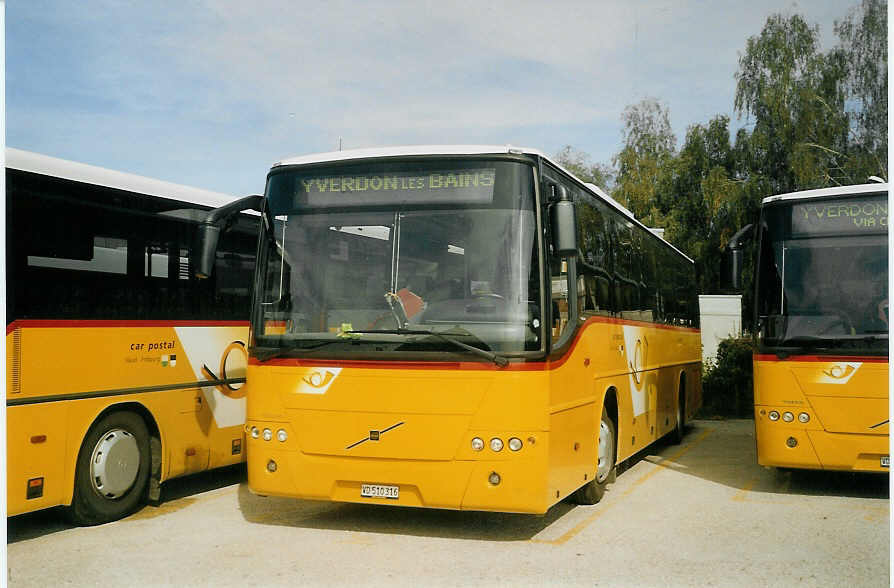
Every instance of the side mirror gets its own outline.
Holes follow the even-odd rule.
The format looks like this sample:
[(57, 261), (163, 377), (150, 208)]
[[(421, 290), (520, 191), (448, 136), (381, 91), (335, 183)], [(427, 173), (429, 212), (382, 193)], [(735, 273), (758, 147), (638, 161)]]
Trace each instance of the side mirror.
[(197, 228), (193, 251), (194, 251), (194, 273), (197, 278), (204, 279), (209, 278), (213, 270), (220, 234), (223, 226), (230, 217), (245, 210), (254, 210), (263, 213), (264, 197), (259, 195), (253, 195), (242, 198), (224, 206), (211, 210)]
[(734, 290), (741, 291), (743, 287), (743, 276), (745, 257), (745, 248), (748, 242), (752, 241), (754, 225), (749, 224), (733, 235), (727, 246), (730, 256), (730, 282)]
[(731, 265), (730, 269), (731, 273), (730, 277), (732, 289), (739, 291), (743, 289), (744, 250), (740, 249), (735, 249), (730, 251), (731, 259)]
[(574, 256), (577, 252), (577, 226), (574, 205), (569, 197), (565, 187), (557, 185), (558, 200), (550, 206), (550, 218), (554, 251), (561, 256)]
[(219, 225), (206, 223), (202, 223), (197, 229), (196, 238), (194, 249), (195, 253), (194, 270), (195, 276), (200, 279), (207, 279), (211, 275), (214, 265), (221, 229)]

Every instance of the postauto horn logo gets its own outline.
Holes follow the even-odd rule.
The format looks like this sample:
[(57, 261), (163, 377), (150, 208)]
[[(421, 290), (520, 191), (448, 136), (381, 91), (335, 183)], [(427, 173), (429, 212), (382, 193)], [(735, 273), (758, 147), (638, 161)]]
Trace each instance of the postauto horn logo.
[(339, 375), (341, 368), (329, 367), (313, 367), (308, 369), (304, 376), (301, 377), (297, 392), (300, 394), (325, 394)]

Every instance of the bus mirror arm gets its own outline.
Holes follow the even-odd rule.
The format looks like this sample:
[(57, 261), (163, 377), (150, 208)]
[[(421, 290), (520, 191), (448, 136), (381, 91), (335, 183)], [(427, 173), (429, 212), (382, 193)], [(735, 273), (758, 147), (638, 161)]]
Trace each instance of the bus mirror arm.
[(197, 228), (194, 250), (196, 256), (194, 268), (194, 273), (197, 278), (202, 279), (209, 278), (213, 270), (220, 234), (223, 227), (232, 216), (246, 210), (254, 210), (263, 213), (264, 197), (259, 195), (253, 195), (242, 198), (224, 206), (211, 210)]
[(743, 288), (743, 278), (745, 246), (753, 239), (754, 227), (753, 223), (748, 225), (736, 232), (727, 244), (727, 248), (730, 254), (730, 282), (733, 289), (738, 291)]

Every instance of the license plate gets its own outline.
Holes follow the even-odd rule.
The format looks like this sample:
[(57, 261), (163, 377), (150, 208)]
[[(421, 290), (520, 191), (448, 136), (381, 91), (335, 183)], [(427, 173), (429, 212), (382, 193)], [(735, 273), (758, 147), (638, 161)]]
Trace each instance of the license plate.
[(399, 487), (392, 485), (368, 484), (361, 484), (361, 496), (364, 497), (376, 498), (399, 499)]
[(882, 456), (880, 459), (880, 463), (881, 467), (890, 467), (890, 457), (888, 456)]

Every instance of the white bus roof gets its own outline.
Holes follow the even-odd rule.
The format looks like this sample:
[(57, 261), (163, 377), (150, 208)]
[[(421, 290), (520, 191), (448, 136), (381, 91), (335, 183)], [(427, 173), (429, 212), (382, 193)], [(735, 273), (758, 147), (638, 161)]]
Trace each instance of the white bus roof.
[(794, 192), (767, 197), (762, 200), (762, 205), (776, 202), (826, 197), (855, 196), (866, 194), (884, 192), (888, 191), (888, 183), (871, 183), (867, 184), (861, 184), (817, 189)]
[(132, 174), (121, 172), (8, 147), (5, 151), (7, 168), (94, 185), (102, 186), (134, 193), (154, 196), (168, 199), (213, 207), (218, 207), (232, 202), (237, 197), (229, 195)]
[(498, 154), (525, 154), (547, 156), (535, 149), (515, 147), (510, 145), (495, 146), (491, 145), (420, 145), (416, 146), (404, 146), (358, 149), (304, 155), (285, 158), (275, 163), (273, 167), (335, 162), (360, 159), (409, 156), (437, 155), (475, 155)]
[(594, 184), (585, 182), (541, 151), (533, 148), (519, 147), (508, 145), (425, 145), (356, 149), (304, 155), (284, 158), (274, 163), (272, 169), (283, 166), (341, 162), (350, 160), (410, 156), (517, 154), (531, 155), (541, 157), (576, 180), (589, 191), (625, 216), (632, 222), (640, 226), (658, 239), (664, 244), (694, 264), (693, 260), (667, 241), (657, 236), (647, 227), (635, 218), (632, 212), (616, 201), (603, 190)]

